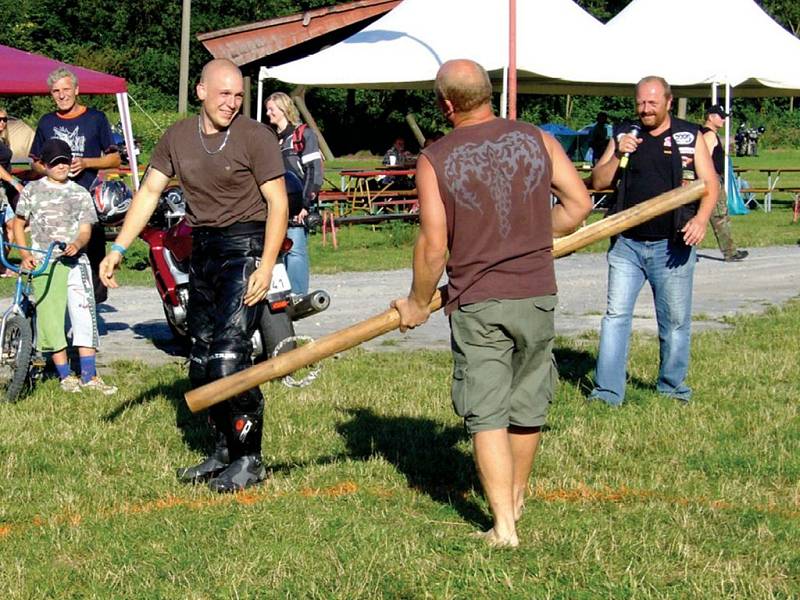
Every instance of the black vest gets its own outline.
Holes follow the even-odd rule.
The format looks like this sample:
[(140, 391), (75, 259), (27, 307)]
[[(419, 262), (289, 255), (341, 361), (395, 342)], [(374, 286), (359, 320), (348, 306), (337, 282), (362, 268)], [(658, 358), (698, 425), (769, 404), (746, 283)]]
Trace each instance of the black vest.
[[(701, 133), (698, 125), (671, 116), (671, 124), (667, 138), (671, 140), (672, 151), (670, 156), (672, 177), (670, 189), (674, 189), (697, 179), (694, 159), (695, 145)], [(699, 200), (677, 208), (672, 211), (673, 226), (672, 241), (679, 241), (683, 239), (681, 232), (686, 223), (696, 215), (699, 205)], [(625, 207), (625, 193), (631, 183), (629, 176), (632, 169), (617, 169), (615, 199), (608, 212), (609, 215), (619, 212)], [(631, 124), (627, 123), (619, 126), (614, 133), (615, 144), (619, 135), (630, 131)], [(634, 152), (629, 159), (629, 165), (636, 164), (638, 153)], [(645, 130), (641, 135), (649, 135)]]

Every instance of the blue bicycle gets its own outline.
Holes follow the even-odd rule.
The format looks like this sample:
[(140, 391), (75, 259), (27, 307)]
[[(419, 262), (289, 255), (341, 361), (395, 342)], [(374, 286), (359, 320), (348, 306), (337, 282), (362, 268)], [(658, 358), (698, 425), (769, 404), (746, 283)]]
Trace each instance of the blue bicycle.
[[(52, 242), (45, 251), (5, 242), (0, 245), (0, 262), (7, 268), (17, 273), (15, 288), (12, 304), (4, 311), (0, 325), (0, 401), (12, 402), (18, 397), (30, 377), (36, 339), (36, 319), (35, 302), (31, 299), (32, 279), (45, 271), (50, 263), (51, 256), (55, 248), (66, 249), (66, 244), (62, 242)], [(6, 251), (13, 248), (21, 249), (44, 255), (43, 261), (36, 269), (26, 270), (8, 261)]]

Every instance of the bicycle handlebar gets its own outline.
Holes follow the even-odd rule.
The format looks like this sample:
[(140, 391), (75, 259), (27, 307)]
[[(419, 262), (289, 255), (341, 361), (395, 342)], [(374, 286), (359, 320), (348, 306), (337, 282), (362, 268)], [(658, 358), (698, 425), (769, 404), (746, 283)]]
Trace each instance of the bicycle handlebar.
[[(28, 273), (34, 277), (42, 273), (48, 266), (53, 252), (56, 247), (62, 251), (66, 249), (67, 243), (59, 241), (54, 241), (49, 244), (48, 249), (44, 250), (14, 244), (10, 242), (4, 242), (0, 243), (0, 262), (7, 268), (17, 273)], [(33, 270), (24, 270), (18, 265), (8, 262), (6, 255), (5, 248), (15, 248), (45, 255), (42, 264)]]

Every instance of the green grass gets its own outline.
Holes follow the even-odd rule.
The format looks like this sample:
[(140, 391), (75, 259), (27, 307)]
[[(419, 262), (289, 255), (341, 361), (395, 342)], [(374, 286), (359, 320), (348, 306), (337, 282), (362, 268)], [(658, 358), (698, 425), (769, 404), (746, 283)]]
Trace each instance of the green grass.
[(121, 387), (117, 397), (60, 394), (54, 381), (43, 382), (20, 403), (0, 406), (0, 586), (4, 598), (536, 598), (794, 598), (800, 596), (800, 512), (797, 483), (800, 478), (800, 368), (797, 361), (800, 302), (758, 317), (736, 318), (733, 330), (694, 335), (691, 374), (695, 400), (688, 406), (658, 397), (653, 388), (658, 362), (654, 338), (634, 336), (628, 402), (617, 410), (584, 401), (596, 349), (596, 335), (557, 342), (561, 382), (532, 480), (527, 507), (520, 524), (521, 549), (496, 552), (469, 538), (470, 531), (487, 526), (487, 508), (476, 482), (469, 443), (449, 401), (450, 356), (447, 352), (381, 353), (350, 352), (326, 362), (314, 386), (299, 391), (270, 383), (263, 388), (268, 400), (263, 450), (272, 478), (248, 494), (223, 497), (175, 482), (174, 467), (196, 461), (208, 448), (201, 417), (189, 415), (180, 399), (187, 386), (182, 365), (150, 369), (136, 363), (118, 363), (106, 378)]
[[(796, 149), (763, 150), (759, 157), (733, 157), (734, 166), (750, 169), (777, 168), (800, 168), (800, 150)], [(768, 174), (752, 171), (743, 173), (743, 178), (749, 182), (751, 187), (766, 187)], [(800, 172), (781, 175), (778, 185), (782, 187), (800, 187)], [(786, 196), (778, 195), (779, 199)]]

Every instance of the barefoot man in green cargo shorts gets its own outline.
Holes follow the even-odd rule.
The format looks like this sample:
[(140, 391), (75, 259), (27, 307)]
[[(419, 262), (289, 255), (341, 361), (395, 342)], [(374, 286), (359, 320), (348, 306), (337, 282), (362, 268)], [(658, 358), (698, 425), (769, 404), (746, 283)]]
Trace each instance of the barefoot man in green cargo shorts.
[[(416, 327), (429, 319), (428, 305), (446, 264), (448, 277), (445, 311), (451, 321), (453, 364), (452, 401), (472, 437), (477, 470), (493, 516), (493, 528), (478, 534), (493, 546), (518, 546), (516, 523), (521, 514), (528, 481), (556, 378), (552, 352), (554, 336), (554, 311), (557, 303), (552, 248), (553, 235), (564, 235), (578, 226), (592, 208), (587, 190), (559, 143), (533, 125), (495, 117), (491, 104), (492, 87), (485, 69), (470, 60), (453, 60), (441, 66), (434, 85), (439, 105), (455, 130), (422, 151), (417, 168), (421, 228), (414, 252), (412, 287), (408, 297), (392, 302), (401, 315), (401, 330)], [(551, 209), (550, 192), (560, 201)]]

